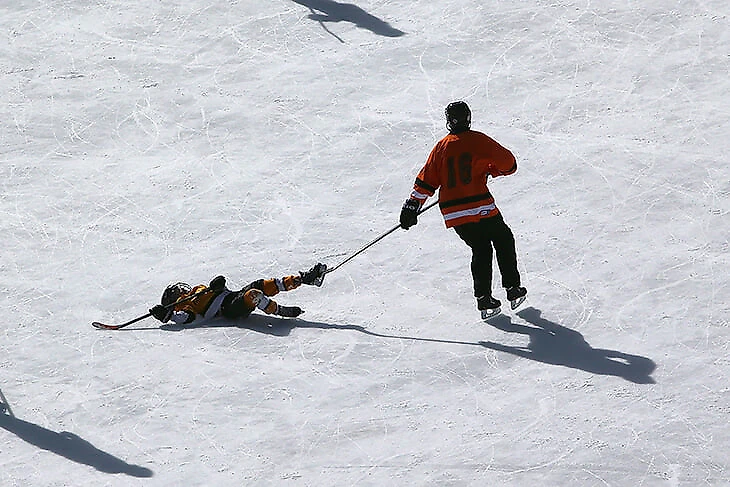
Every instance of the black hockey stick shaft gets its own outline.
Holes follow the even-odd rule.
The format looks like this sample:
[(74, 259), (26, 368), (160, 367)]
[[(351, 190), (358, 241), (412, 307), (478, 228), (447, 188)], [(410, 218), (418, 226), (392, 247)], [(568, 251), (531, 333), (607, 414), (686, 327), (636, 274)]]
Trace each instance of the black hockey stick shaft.
[[(92, 325), (93, 326), (100, 329), (104, 329), (117, 330), (138, 322), (152, 316), (151, 311), (146, 314), (138, 317), (122, 324), (116, 325), (109, 325), (98, 322), (93, 322)], [(209, 287), (202, 290), (180, 299), (173, 303), (164, 306), (167, 310), (179, 304), (194, 299), (194, 298), (210, 291)]]
[[(335, 266), (331, 268), (327, 269), (326, 273), (330, 273), (336, 270), (340, 267), (354, 258), (383, 239), (387, 236), (394, 232), (401, 227), (400, 223), (386, 232), (367, 244), (356, 252), (348, 257), (344, 260)], [(437, 200), (421, 209), (417, 214), (420, 215), (440, 202)]]

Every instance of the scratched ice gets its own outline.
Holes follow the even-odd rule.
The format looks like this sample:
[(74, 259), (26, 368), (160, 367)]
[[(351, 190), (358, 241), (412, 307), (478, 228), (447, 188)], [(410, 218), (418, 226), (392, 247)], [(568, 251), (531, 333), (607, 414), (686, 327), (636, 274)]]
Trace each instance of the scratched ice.
[[(0, 210), (0, 295), (4, 319), (0, 334), (0, 485), (291, 486), (730, 485), (729, 374), (730, 224), (728, 3), (724, 1), (568, 2), (281, 0), (271, 2), (134, 0), (123, 2), (5, 2), (0, 19)], [(443, 107), (457, 98), (469, 102), (477, 127), (516, 152), (518, 173), (489, 183), (498, 205), (515, 233), (528, 300), (520, 313), (508, 313), (490, 326), (480, 321), (471, 290), (468, 250), (432, 209), (408, 233), (399, 230), (329, 275), (321, 288), (305, 287), (277, 298), (307, 310), (298, 321), (253, 316), (247, 321), (180, 330), (147, 319), (116, 333), (91, 329), (92, 320), (121, 323), (146, 313), (170, 281), (205, 283), (223, 273), (232, 286), (304, 270), (320, 260), (332, 266), (396, 224), (401, 205), (434, 142), (444, 134)]]

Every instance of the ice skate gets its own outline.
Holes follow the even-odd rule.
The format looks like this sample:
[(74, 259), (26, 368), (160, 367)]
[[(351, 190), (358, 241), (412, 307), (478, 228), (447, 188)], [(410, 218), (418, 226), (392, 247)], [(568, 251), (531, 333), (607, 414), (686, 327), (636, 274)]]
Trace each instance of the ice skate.
[(487, 320), (501, 313), (501, 302), (491, 296), (482, 296), (477, 298), (477, 306), (481, 313), (481, 317), (483, 320)]
[(515, 286), (507, 289), (507, 299), (510, 301), (511, 309), (514, 310), (520, 306), (525, 300), (527, 295), (527, 291), (526, 288), (519, 286)]

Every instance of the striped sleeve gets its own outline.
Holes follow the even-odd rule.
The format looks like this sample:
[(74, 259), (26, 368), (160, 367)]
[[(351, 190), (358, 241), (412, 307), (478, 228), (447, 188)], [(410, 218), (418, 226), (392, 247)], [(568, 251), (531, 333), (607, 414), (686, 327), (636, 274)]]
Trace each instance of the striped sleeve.
[(424, 181), (420, 178), (416, 178), (411, 196), (411, 198), (415, 198), (423, 203), (427, 198), (432, 196), (435, 194), (436, 188), (435, 188)]
[(440, 186), (437, 165), (441, 143), (439, 143), (432, 150), (425, 164), (417, 176), (415, 180), (411, 197), (417, 199), (423, 204), (427, 198), (433, 196)]

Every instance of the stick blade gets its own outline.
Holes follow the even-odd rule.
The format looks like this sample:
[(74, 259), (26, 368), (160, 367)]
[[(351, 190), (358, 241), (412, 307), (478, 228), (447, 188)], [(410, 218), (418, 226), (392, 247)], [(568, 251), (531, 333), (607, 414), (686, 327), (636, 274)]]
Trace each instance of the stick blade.
[(110, 325), (94, 321), (96, 322), (92, 322), (92, 326), (98, 329), (111, 330), (115, 330), (119, 329), (119, 325)]

